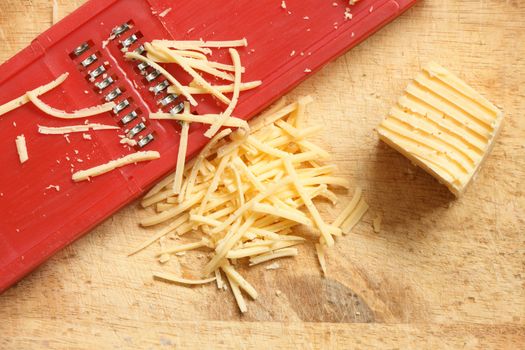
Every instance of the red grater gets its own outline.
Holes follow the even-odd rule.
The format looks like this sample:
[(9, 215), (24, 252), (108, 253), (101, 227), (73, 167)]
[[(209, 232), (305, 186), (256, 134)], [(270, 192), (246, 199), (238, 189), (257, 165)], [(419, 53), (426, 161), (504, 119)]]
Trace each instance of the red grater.
[[(348, 1), (339, 0), (211, 1), (200, 0), (182, 1), (158, 0), (91, 0), (40, 36), (28, 47), (0, 67), (0, 105), (34, 88), (49, 82), (65, 72), (71, 73), (65, 84), (41, 97), (44, 101), (55, 107), (70, 111), (112, 100), (118, 105), (114, 112), (90, 118), (88, 122), (118, 125), (120, 130), (88, 132), (92, 139), (87, 141), (80, 132), (68, 136), (42, 135), (37, 132), (37, 125), (58, 126), (81, 124), (84, 120), (64, 121), (47, 116), (29, 104), (0, 117), (0, 139), (2, 143), (0, 184), (0, 293), (6, 289), (62, 248), (90, 230), (112, 214), (136, 198), (176, 166), (179, 127), (175, 122), (148, 120), (148, 112), (161, 109), (175, 113), (181, 109), (181, 99), (166, 93), (163, 77), (149, 67), (124, 60), (121, 48), (142, 52), (142, 43), (155, 39), (203, 40), (226, 40), (248, 38), (249, 47), (240, 49), (241, 58), (246, 70), (242, 81), (263, 80), (263, 85), (254, 90), (242, 93), (234, 116), (249, 119), (294, 87), (325, 64), (359, 43), (414, 4), (417, 0), (363, 0), (350, 7), (352, 18), (347, 15)], [(72, 172), (102, 164), (140, 149), (160, 151), (161, 160), (127, 166), (93, 179), (89, 182), (73, 183), (71, 179)], [(207, 141), (203, 134), (207, 127), (202, 125), (192, 125), (187, 157), (192, 157)], [(198, 97), (197, 113), (218, 113), (222, 108), (211, 97)], [(14, 141), (21, 134), (26, 136), (30, 160), (20, 165)], [(120, 145), (118, 135), (125, 134), (139, 142), (135, 150)], [(213, 59), (230, 63), (227, 50), (214, 51)], [(185, 83), (190, 82), (183, 73), (174, 68), (170, 71)]]

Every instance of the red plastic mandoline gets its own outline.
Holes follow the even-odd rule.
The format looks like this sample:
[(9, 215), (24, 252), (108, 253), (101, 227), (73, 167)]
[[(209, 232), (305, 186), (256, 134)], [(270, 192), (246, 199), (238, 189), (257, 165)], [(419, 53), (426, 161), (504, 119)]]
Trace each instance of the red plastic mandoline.
[[(142, 42), (163, 38), (219, 40), (247, 38), (250, 46), (239, 50), (246, 70), (243, 81), (262, 80), (263, 86), (248, 92), (243, 92), (234, 116), (249, 119), (310, 75), (304, 71), (310, 69), (314, 72), (331, 60), (356, 45), (409, 8), (417, 0), (363, 0), (351, 7), (352, 20), (344, 20), (348, 1), (338, 0), (313, 0), (259, 1), (243, 0), (221, 1), (194, 0), (188, 1), (156, 0), (91, 0), (65, 19), (41, 35), (28, 47), (0, 67), (0, 105), (67, 72), (71, 75), (62, 86), (43, 96), (43, 100), (58, 108), (72, 110), (98, 104), (112, 98), (119, 106), (119, 110), (89, 119), (90, 123), (117, 124), (122, 130), (88, 132), (93, 140), (84, 139), (82, 133), (72, 133), (68, 137), (38, 134), (36, 125), (55, 126), (75, 125), (84, 122), (58, 120), (45, 115), (29, 104), (0, 117), (0, 139), (2, 144), (0, 182), (0, 293), (6, 289), (62, 248), (84, 234), (138, 196), (175, 167), (178, 147), (178, 123), (148, 120), (147, 112), (153, 110), (178, 111), (181, 101), (161, 90), (164, 79), (151, 69), (123, 59), (122, 47), (140, 51)], [(139, 142), (137, 149), (158, 150), (162, 156), (160, 160), (128, 166), (96, 178), (89, 182), (73, 183), (70, 173), (104, 163), (134, 151), (119, 144), (118, 135), (127, 134)], [(203, 136), (204, 125), (192, 125), (188, 157), (192, 156), (208, 141)], [(15, 146), (15, 137), (25, 134), (30, 157), (28, 162), (20, 165)], [(203, 98), (196, 109), (198, 113), (217, 112), (219, 107), (212, 98)], [(213, 58), (229, 62), (228, 50), (215, 52)], [(172, 72), (182, 80), (187, 79), (181, 71)], [(149, 90), (156, 87), (161, 91), (156, 96)], [(107, 40), (113, 32), (115, 39)], [(59, 191), (49, 185), (61, 187)]]

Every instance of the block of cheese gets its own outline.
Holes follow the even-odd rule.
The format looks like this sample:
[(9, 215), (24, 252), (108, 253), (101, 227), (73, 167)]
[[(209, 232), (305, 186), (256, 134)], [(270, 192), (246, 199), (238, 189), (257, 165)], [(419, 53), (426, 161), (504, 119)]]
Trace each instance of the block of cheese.
[(445, 185), (458, 197), (472, 180), (492, 148), (502, 124), (503, 115), (501, 111), (462, 80), (439, 65), (432, 62), (425, 66), (413, 82), (406, 88), (405, 93), (377, 129), (381, 140), (400, 152), (417, 165), (424, 169)]

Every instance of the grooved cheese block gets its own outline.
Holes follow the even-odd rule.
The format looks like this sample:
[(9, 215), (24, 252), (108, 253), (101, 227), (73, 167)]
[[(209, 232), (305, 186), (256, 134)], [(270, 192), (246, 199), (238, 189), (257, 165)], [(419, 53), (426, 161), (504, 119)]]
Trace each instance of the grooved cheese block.
[(411, 82), (398, 102), (391, 110), (388, 116), (379, 126), (378, 131), (381, 140), (400, 152), (417, 165), (424, 169), (445, 185), (458, 197), (472, 180), (491, 150), (501, 127), (503, 115), (501, 111), (462, 80), (439, 65), (432, 62), (424, 67), (422, 72)]

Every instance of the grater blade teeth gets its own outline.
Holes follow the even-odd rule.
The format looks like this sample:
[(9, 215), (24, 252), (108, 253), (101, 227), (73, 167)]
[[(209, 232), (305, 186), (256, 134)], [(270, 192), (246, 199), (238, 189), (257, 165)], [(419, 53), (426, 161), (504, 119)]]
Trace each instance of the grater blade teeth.
[(108, 77), (101, 81), (102, 82), (95, 83), (95, 85), (99, 90), (99, 92), (101, 92), (114, 83), (115, 81), (112, 77)]
[(96, 54), (92, 54), (82, 61), (81, 60), (81, 65), (85, 68), (89, 67), (91, 65), (97, 61), (98, 60), (98, 56)]
[(108, 94), (105, 98), (106, 102), (111, 102), (113, 101), (123, 93), (121, 89), (117, 87)]
[(131, 104), (128, 99), (126, 99), (116, 105), (113, 109), (114, 114), (118, 115), (118, 114), (131, 105)]
[(132, 27), (128, 22), (116, 27), (112, 30), (112, 37), (113, 39), (118, 37), (131, 29)]
[(167, 80), (164, 80), (164, 81), (156, 85), (155, 87), (149, 89), (154, 93), (155, 96), (159, 94), (168, 88), (170, 84), (169, 83)]
[(169, 113), (173, 115), (181, 113), (184, 109), (184, 102), (181, 102), (175, 106), (171, 109), (170, 109)]
[(139, 38), (138, 37), (136, 34), (132, 34), (131, 36), (121, 42), (123, 49), (127, 49), (136, 42), (137, 42)]
[(142, 138), (138, 141), (138, 147), (142, 148), (144, 147), (154, 140), (154, 135), (150, 133), (146, 136)]
[(162, 107), (166, 107), (175, 101), (178, 97), (178, 96), (174, 94), (170, 94), (158, 101), (158, 104), (162, 106)]
[(88, 42), (84, 42), (76, 48), (74, 49), (71, 55), (71, 56), (76, 57), (78, 57), (82, 55), (82, 54), (90, 49), (90, 46)]
[(128, 138), (133, 138), (140, 133), (146, 129), (146, 125), (142, 122), (141, 122), (138, 124), (130, 130), (127, 134)]
[(93, 70), (88, 73), (90, 80), (93, 81), (100, 76), (105, 73), (106, 73), (107, 70), (105, 66), (103, 65), (102, 65), (97, 68)]
[(126, 115), (121, 119), (121, 123), (124, 125), (126, 125), (133, 121), (134, 120), (138, 117), (138, 115), (137, 111), (132, 111)]

